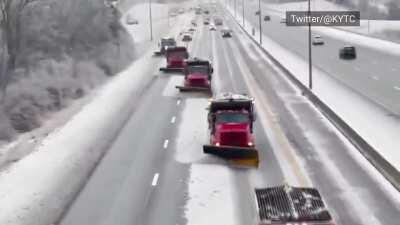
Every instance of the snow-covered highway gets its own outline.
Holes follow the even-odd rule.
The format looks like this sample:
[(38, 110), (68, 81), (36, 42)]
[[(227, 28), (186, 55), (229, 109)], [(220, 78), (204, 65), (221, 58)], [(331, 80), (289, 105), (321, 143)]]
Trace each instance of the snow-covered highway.
[[(179, 44), (184, 45), (180, 40), (179, 32), (188, 28), (191, 20), (195, 19), (198, 25), (189, 46), (190, 56), (211, 60), (214, 67), (212, 83), (213, 96), (225, 92), (246, 93), (255, 97), (257, 117), (255, 125), (256, 145), (260, 155), (260, 168), (237, 168), (225, 161), (203, 153), (202, 146), (208, 143), (207, 110), (209, 95), (202, 93), (181, 93), (174, 87), (184, 82), (181, 74), (160, 72), (158, 68), (165, 65), (165, 58), (151, 56), (156, 47), (156, 43), (146, 44), (148, 50), (130, 67), (112, 80), (98, 93), (101, 98), (95, 99), (68, 124), (46, 142), (40, 150), (17, 163), (5, 173), (0, 175), (0, 225), (40, 225), (48, 224), (71, 225), (185, 225), (255, 225), (257, 211), (254, 196), (254, 189), (285, 184), (318, 188), (327, 204), (337, 225), (398, 225), (400, 212), (400, 194), (301, 93), (285, 76), (281, 70), (250, 39), (227, 12), (223, 5), (218, 5), (214, 14), (224, 18), (224, 26), (233, 30), (233, 38), (222, 38), (219, 25), (213, 32), (203, 23), (204, 15), (197, 15), (190, 11), (176, 17), (167, 29), (167, 18), (159, 15), (155, 28), (157, 38), (169, 35), (177, 38)], [(146, 42), (146, 26), (142, 28), (127, 28), (141, 42)], [(269, 29), (282, 29), (274, 16), (274, 25), (264, 25)], [(31, 174), (34, 168), (42, 165), (38, 174)], [(193, 0), (184, 6), (197, 6), (198, 2)], [(28, 188), (12, 188), (25, 182)], [(160, 11), (165, 12), (165, 5), (159, 4)], [(138, 12), (146, 6), (141, 5), (133, 11)], [(27, 179), (14, 179), (18, 176), (27, 176)], [(76, 135), (75, 139), (64, 139)], [(63, 144), (56, 149), (57, 143)], [(288, 45), (297, 45), (292, 41)]]

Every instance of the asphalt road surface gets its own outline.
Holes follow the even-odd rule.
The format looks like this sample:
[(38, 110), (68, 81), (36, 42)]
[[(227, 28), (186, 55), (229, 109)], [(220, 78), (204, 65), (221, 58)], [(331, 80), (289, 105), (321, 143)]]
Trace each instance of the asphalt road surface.
[[(356, 47), (358, 57), (354, 60), (347, 60), (339, 59), (339, 49), (348, 44), (345, 40), (335, 39), (320, 33), (325, 42), (325, 45), (313, 46), (313, 66), (328, 74), (332, 77), (340, 81), (347, 86), (385, 108), (394, 114), (400, 115), (400, 78), (399, 74), (400, 70), (400, 56), (388, 53), (356, 44), (351, 44)], [(308, 31), (307, 27), (289, 27), (284, 23), (280, 22), (282, 17), (277, 15), (275, 11), (269, 9), (267, 5), (262, 5), (262, 16), (270, 14), (271, 20), (267, 21), (262, 20), (262, 24), (263, 34), (267, 36), (288, 50), (306, 60), (308, 60)], [(259, 25), (259, 20), (255, 13), (258, 9), (258, 5), (256, 1), (246, 1), (245, 10), (245, 18), (250, 22), (252, 26), (258, 29)], [(237, 14), (242, 14), (241, 1), (238, 1)], [(319, 34), (316, 31), (312, 34)]]
[[(190, 132), (183, 134), (178, 132), (182, 113), (191, 99), (200, 99), (210, 97), (197, 94), (177, 92), (172, 84), (180, 76), (175, 74), (163, 74), (154, 67), (154, 80), (147, 90), (140, 102), (131, 102), (138, 106), (127, 123), (74, 202), (66, 212), (60, 224), (65, 225), (90, 224), (97, 225), (180, 225), (188, 223), (185, 215), (191, 163), (184, 163), (177, 161), (175, 155), (178, 147), (175, 140), (181, 138), (190, 140), (194, 136)], [(251, 43), (240, 41), (246, 38), (229, 17), (225, 15), (225, 24), (235, 31), (233, 38), (227, 39), (222, 38), (219, 31), (209, 31), (207, 26), (200, 25), (195, 33), (193, 41), (190, 45), (191, 55), (212, 60), (215, 67), (213, 82), (214, 94), (229, 91), (249, 94), (248, 80), (255, 79), (250, 90), (258, 90), (261, 94), (257, 100), (276, 114), (270, 121), (275, 120), (283, 129), (283, 138), (288, 140), (300, 158), (310, 182), (320, 190), (332, 211), (338, 224), (350, 225), (365, 224), (374, 224), (397, 225), (400, 213), (399, 204), (377, 184), (376, 180), (352, 157), (346, 144), (323, 121), (311, 105), (304, 102), (294, 89), (272, 69), (264, 56)], [(255, 174), (265, 186), (281, 185), (286, 181), (284, 167), (278, 159), (285, 146), (279, 146), (280, 141), (272, 133), (274, 129), (267, 127), (258, 119), (255, 126), (256, 138), (256, 145), (260, 152), (260, 167), (256, 169), (239, 169), (218, 161), (202, 161), (203, 165), (209, 162), (225, 165), (234, 175), (232, 185), (238, 195), (234, 206), (239, 214), (237, 224), (254, 224), (253, 178)], [(343, 71), (355, 71), (355, 66), (367, 65), (366, 54), (370, 54), (379, 63), (389, 63), (381, 57), (377, 57), (373, 51), (359, 48), (359, 58), (353, 63), (342, 62), (336, 59), (340, 42), (325, 37), (327, 44), (321, 48), (330, 48), (335, 59), (321, 60), (322, 65), (332, 69), (338, 67), (331, 64), (331, 60), (343, 65)], [(277, 39), (281, 39), (280, 43), (302, 54), (304, 50), (295, 43), (305, 40), (293, 38), (290, 34), (303, 31), (288, 30), (273, 16), (272, 21), (264, 26), (269, 29), (277, 29), (276, 34), (267, 34)], [(318, 150), (306, 136), (301, 126), (294, 117), (293, 113), (302, 118), (310, 129), (317, 130), (325, 147)], [(343, 74), (343, 78), (349, 82), (361, 83), (363, 88), (374, 88), (375, 82), (366, 78), (360, 70), (357, 75)], [(206, 113), (205, 106), (189, 110), (199, 113)], [(327, 163), (323, 161), (324, 154), (329, 156)], [(212, 224), (213, 215), (206, 215)], [(292, 101), (284, 103), (282, 96)], [(163, 58), (157, 60), (151, 59), (163, 64)], [(195, 146), (201, 152), (203, 146)], [(259, 117), (263, 117), (265, 113), (259, 112)], [(198, 16), (198, 21), (202, 22), (202, 17)], [(201, 131), (206, 135), (207, 129)]]

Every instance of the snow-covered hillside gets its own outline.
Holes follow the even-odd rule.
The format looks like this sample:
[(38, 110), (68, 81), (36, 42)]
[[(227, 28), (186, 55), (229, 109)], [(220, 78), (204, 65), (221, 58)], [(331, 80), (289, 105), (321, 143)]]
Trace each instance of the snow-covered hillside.
[(16, 137), (18, 133), (30, 131), (41, 126), (50, 116), (69, 105), (71, 101), (82, 97), (109, 77), (126, 67), (134, 57), (134, 49), (132, 39), (119, 22), (120, 14), (117, 10), (106, 6), (103, 0), (88, 1), (84, 0), (69, 1), (47, 0), (40, 0), (27, 5), (21, 13), (21, 21), (20, 46), (17, 56), (15, 72), (4, 74), (9, 78), (1, 80), (2, 84), (7, 83), (7, 87), (2, 95), (2, 100), (0, 104), (0, 140), (8, 141)]

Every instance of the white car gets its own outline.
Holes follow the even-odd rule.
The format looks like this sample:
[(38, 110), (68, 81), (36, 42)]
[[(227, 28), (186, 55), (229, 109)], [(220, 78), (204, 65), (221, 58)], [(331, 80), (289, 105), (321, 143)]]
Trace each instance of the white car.
[(139, 24), (139, 21), (131, 16), (132, 15), (128, 15), (126, 18), (126, 23), (129, 25), (135, 25)]
[(322, 45), (324, 44), (324, 40), (323, 39), (320, 35), (314, 35), (313, 37), (312, 44), (315, 45)]
[(216, 31), (216, 26), (212, 24), (211, 26), (210, 24), (209, 30), (212, 31)]

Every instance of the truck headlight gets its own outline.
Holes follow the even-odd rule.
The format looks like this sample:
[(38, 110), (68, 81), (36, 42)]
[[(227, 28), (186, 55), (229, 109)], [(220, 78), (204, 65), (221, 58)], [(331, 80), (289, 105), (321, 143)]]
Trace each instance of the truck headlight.
[(218, 142), (214, 145), (219, 146), (220, 146), (220, 143)]
[(253, 146), (254, 144), (252, 142), (248, 142), (248, 146)]

